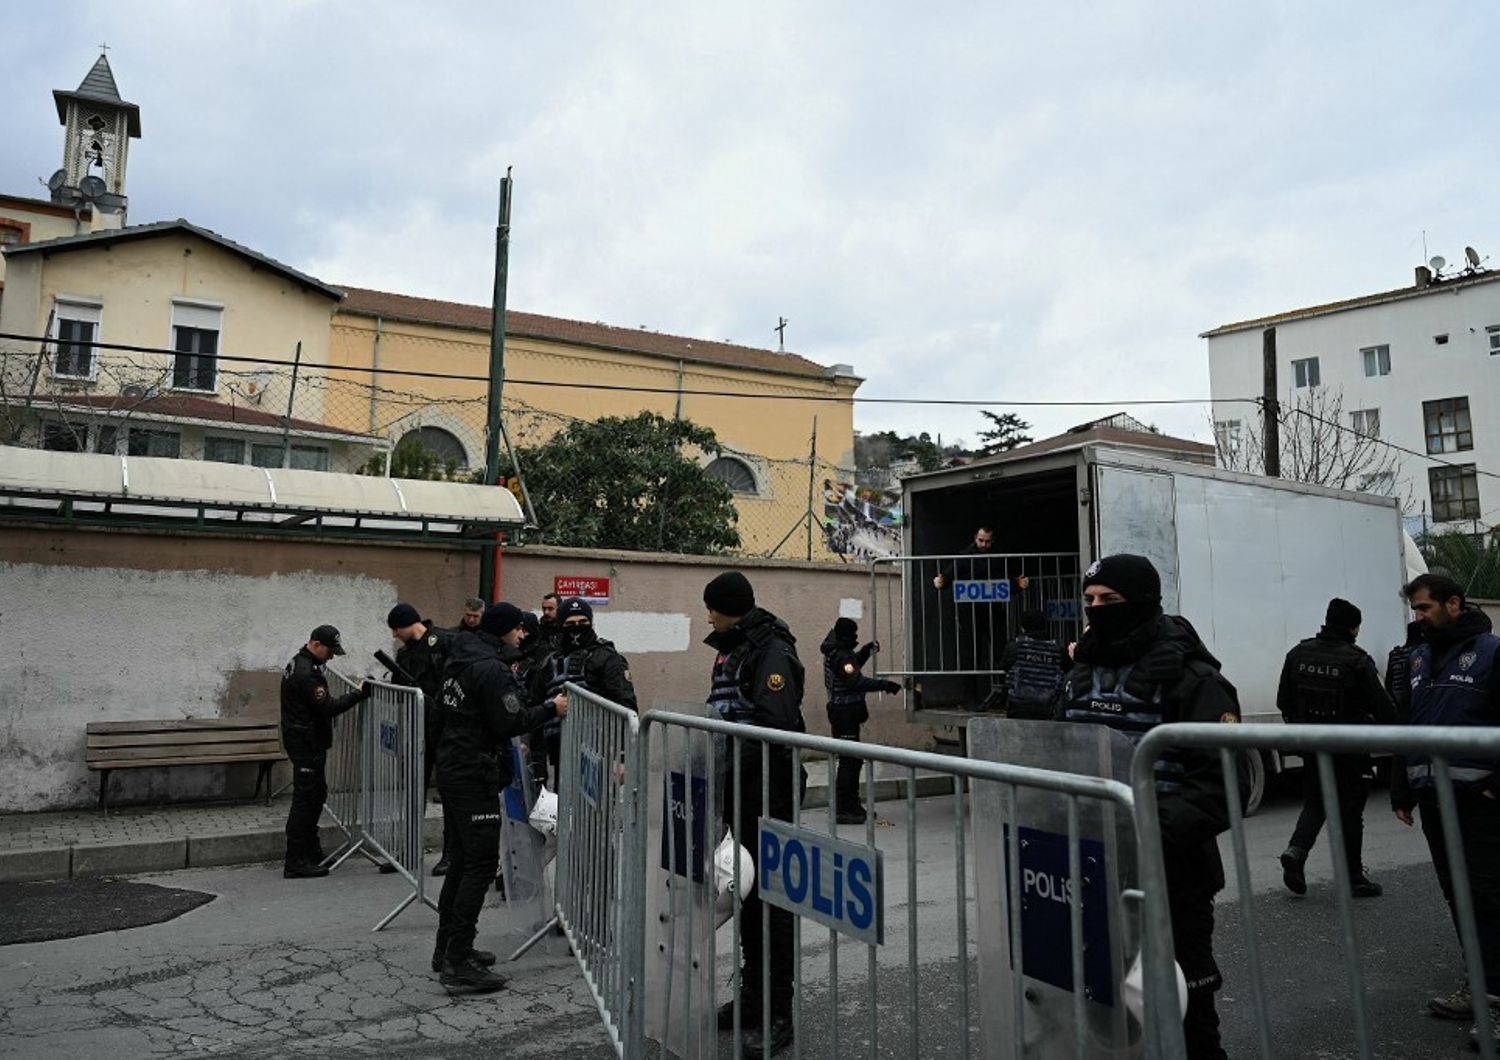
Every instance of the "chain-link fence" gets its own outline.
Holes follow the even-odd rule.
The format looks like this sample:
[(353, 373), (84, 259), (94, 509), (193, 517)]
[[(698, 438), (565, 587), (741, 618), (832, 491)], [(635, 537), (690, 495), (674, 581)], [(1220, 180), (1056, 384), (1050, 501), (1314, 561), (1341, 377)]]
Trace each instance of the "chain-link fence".
[[(0, 339), (0, 445), (465, 482), (482, 480), (486, 447), (487, 381), (474, 376), (302, 363), (295, 349), (263, 361), (93, 342)], [(523, 478), (535, 503), (538, 525), (525, 540), (576, 546), (855, 561), (899, 551), (900, 496), (855, 487), (851, 469), (827, 461), (809, 436), (805, 455), (775, 457), (725, 445), (701, 424), (650, 411), (588, 419), (523, 399), (511, 390), (502, 398), (502, 477), (519, 496)]]

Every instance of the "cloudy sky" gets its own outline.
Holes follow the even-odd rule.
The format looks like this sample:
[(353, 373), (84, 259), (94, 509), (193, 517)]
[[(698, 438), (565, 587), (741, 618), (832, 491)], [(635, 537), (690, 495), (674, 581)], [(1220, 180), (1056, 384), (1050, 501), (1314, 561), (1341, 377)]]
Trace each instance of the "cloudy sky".
[[(1500, 96), (1495, 52), (1500, 9), (1493, 3), (1018, 3), (463, 3), (4, 0), (0, 12), (8, 100), (0, 115), (0, 190), (34, 196), (62, 158), (51, 89), (76, 87), (105, 42), (123, 96), (141, 107), (144, 138), (132, 144), (128, 181), (132, 223), (184, 216), (329, 281), (483, 304), (490, 296), (497, 179), (510, 164), (516, 175), (509, 304), (515, 309), (773, 347), (777, 317), (789, 318), (788, 347), (822, 363), (852, 362), (868, 396), (1097, 401), (1207, 396), (1206, 344), (1196, 334), (1222, 322), (1407, 284), (1424, 248), (1457, 260), (1468, 243), (1500, 259)], [(973, 409), (866, 405), (856, 425), (973, 439), (980, 418)], [(1207, 410), (1193, 405), (1132, 409), (1167, 430), (1207, 437)], [(1030, 409), (1038, 437), (1101, 413), (1092, 409)]]

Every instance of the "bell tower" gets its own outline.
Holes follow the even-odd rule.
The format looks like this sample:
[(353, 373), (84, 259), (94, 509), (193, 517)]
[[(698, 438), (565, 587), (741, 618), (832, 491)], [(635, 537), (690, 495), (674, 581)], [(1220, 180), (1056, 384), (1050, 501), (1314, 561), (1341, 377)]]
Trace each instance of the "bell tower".
[(94, 228), (119, 228), (125, 224), (127, 201), (125, 186), (128, 140), (141, 137), (139, 106), (121, 99), (106, 53), (101, 55), (75, 91), (54, 90), (54, 98), (60, 123), (65, 127), (63, 167), (48, 181), (52, 202), (71, 207), (90, 207), (94, 216)]

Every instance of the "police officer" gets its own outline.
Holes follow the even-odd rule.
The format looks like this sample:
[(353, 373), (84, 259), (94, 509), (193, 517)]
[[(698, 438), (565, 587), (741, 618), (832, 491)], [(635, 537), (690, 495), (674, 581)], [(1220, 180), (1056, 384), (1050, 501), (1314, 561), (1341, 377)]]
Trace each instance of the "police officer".
[(443, 690), (444, 727), (437, 765), (438, 784), (443, 803), (445, 829), (451, 837), (450, 866), (439, 897), (439, 923), (432, 963), (444, 986), (453, 990), (491, 991), (505, 987), (507, 979), (489, 970), (495, 956), (474, 949), (477, 922), (488, 888), (497, 875), (500, 857), (501, 790), (513, 779), (511, 740), (566, 712), (566, 699), (530, 707), (511, 667), (521, 635), (521, 611), (513, 605), (500, 602), (485, 609), (477, 630), (455, 640), (446, 668)]
[[(955, 601), (954, 616), (955, 651), (947, 654), (959, 670), (978, 671), (994, 671), (996, 659), (993, 638), (994, 603), (973, 602), (960, 604)], [(955, 580), (989, 580), (996, 575), (991, 558), (994, 539), (993, 528), (982, 524), (975, 531), (971, 542), (964, 547), (957, 558), (943, 562), (932, 583), (939, 592), (951, 588)], [(965, 695), (977, 707), (988, 700), (995, 690), (979, 672), (964, 676)]]
[[(442, 717), (440, 695), (453, 634), (435, 627), (430, 620), (422, 620), (416, 608), (408, 603), (399, 603), (388, 613), (388, 624), (394, 638), (402, 643), (394, 658), (401, 671), (392, 675), (394, 682), (412, 684), (421, 689), (424, 699), (424, 786), (430, 787), (441, 737)], [(448, 841), (445, 833), (442, 855), (431, 871), (433, 876), (443, 876), (448, 868)]]
[(540, 635), (549, 648), (556, 646), (558, 638), (560, 623), (558, 613), (561, 602), (557, 592), (549, 592), (543, 596), (541, 604), (540, 627)]
[[(865, 677), (860, 671), (872, 654), (879, 649), (874, 641), (856, 649), (859, 628), (852, 618), (840, 617), (820, 645), (831, 735), (836, 739), (855, 741), (860, 740), (860, 726), (870, 718), (865, 696), (870, 692), (899, 693), (903, 687), (897, 682)], [(836, 778), (836, 821), (841, 824), (860, 824), (866, 822), (868, 811), (862, 802), (859, 781), (864, 759), (850, 755), (839, 755)]]
[[(593, 627), (592, 606), (580, 598), (567, 598), (559, 606), (556, 644), (545, 667), (537, 669), (531, 685), (533, 698), (553, 698), (564, 693), (564, 686), (571, 682), (633, 711), (639, 710), (628, 663), (610, 641), (598, 637)], [(547, 762), (551, 765), (555, 785), (560, 778), (561, 720), (553, 720), (544, 728), (546, 760), (534, 756), (533, 771), (539, 782), (545, 782)]]
[(1393, 647), (1388, 654), (1384, 682), (1386, 691), (1395, 706), (1398, 720), (1405, 722), (1409, 711), (1411, 686), (1410, 681), (1410, 660), (1412, 652), (1423, 640), (1424, 623), (1414, 620), (1408, 624), (1405, 641)]
[[(1083, 588), (1087, 627), (1077, 643), (1064, 695), (1063, 718), (1067, 721), (1104, 723), (1136, 740), (1158, 724), (1184, 721), (1239, 722), (1236, 690), (1220, 674), (1218, 664), (1186, 620), (1162, 613), (1160, 575), (1147, 558), (1119, 553), (1096, 561), (1085, 573)], [(1175, 750), (1161, 758), (1155, 772), (1175, 954), (1187, 980), (1188, 1000), (1183, 1033), (1190, 1060), (1224, 1058), (1214, 994), (1223, 983), (1213, 955), (1214, 895), (1225, 885), (1216, 838), (1229, 824), (1218, 753)]]
[[(806, 732), (801, 706), (805, 675), (795, 649), (795, 639), (783, 621), (756, 605), (752, 585), (742, 573), (731, 570), (716, 577), (705, 586), (704, 599), (712, 632), (704, 642), (716, 650), (708, 707), (721, 718), (736, 723), (795, 732)], [(792, 1041), (793, 959), (793, 915), (764, 905), (757, 891), (752, 891), (741, 907), (741, 944), (740, 1001), (751, 1025), (744, 1036), (744, 1054), (752, 1059), (776, 1054)], [(757, 740), (737, 740), (740, 760), (740, 817), (734, 818), (734, 768), (727, 766), (722, 817), (738, 843), (758, 857), (758, 821), (765, 800), (771, 817), (789, 822), (806, 776), (794, 779), (790, 749), (771, 746), (767, 753), (769, 788), (762, 789), (762, 746)], [(770, 1025), (760, 1023), (762, 982), (768, 972)], [(717, 1013), (719, 1029), (733, 1029), (733, 999)], [(762, 965), (763, 930), (768, 936), (769, 964)]]
[[(1286, 656), (1278, 688), (1277, 706), (1287, 723), (1342, 724), (1394, 723), (1394, 708), (1380, 681), (1373, 659), (1355, 644), (1363, 617), (1358, 606), (1336, 597), (1328, 603), (1324, 625), (1317, 635), (1294, 646)], [(1333, 771), (1353, 897), (1377, 897), (1383, 892), (1380, 885), (1370, 880), (1362, 865), (1363, 812), (1368, 793), (1366, 776), (1371, 767), (1369, 754), (1334, 755)], [(1295, 894), (1306, 894), (1305, 861), (1326, 818), (1316, 757), (1308, 754), (1303, 760), (1303, 805), (1288, 846), (1280, 856), (1285, 886)]]
[[(1448, 577), (1423, 573), (1402, 589), (1415, 615), (1424, 627), (1424, 640), (1412, 651), (1409, 722), (1414, 725), (1493, 727), (1500, 724), (1500, 639), (1492, 634), (1489, 618), (1468, 606), (1463, 587)], [(1471, 1044), (1477, 1045), (1482, 1032), (1500, 1041), (1500, 761), (1472, 757), (1449, 760), (1461, 845), (1467, 869), (1489, 1004), (1490, 1025), (1471, 1029)], [(1452, 872), (1449, 864), (1431, 757), (1423, 753), (1410, 753), (1393, 761), (1391, 799), (1397, 818), (1410, 827), (1414, 809), (1420, 807), (1421, 823), (1441, 890), (1457, 925)], [(1459, 1020), (1471, 1018), (1470, 990), (1466, 980), (1450, 995), (1428, 1001), (1429, 1010), (1440, 1017)]]
[(1037, 609), (1022, 612), (1020, 620), (1021, 632), (1005, 646), (999, 665), (998, 684), (1008, 716), (1017, 719), (1044, 720), (1054, 718), (1068, 664), (1065, 646), (1048, 636), (1045, 614)]
[(280, 687), (282, 739), (293, 769), (293, 796), (286, 823), (285, 878), (310, 878), (327, 876), (318, 834), (318, 823), (327, 795), (325, 771), (326, 752), (332, 745), (332, 720), (370, 696), (370, 686), (365, 682), (358, 690), (337, 698), (330, 696), (324, 666), (332, 657), (345, 654), (338, 629), (330, 625), (319, 625), (285, 668)]

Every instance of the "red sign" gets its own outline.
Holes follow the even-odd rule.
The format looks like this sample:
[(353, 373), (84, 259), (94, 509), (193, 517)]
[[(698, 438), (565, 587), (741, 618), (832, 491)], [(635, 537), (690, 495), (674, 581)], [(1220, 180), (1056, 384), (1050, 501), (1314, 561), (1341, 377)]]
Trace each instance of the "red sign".
[(554, 580), (554, 592), (562, 599), (578, 597), (593, 605), (608, 604), (610, 600), (610, 579), (606, 577), (556, 576)]

